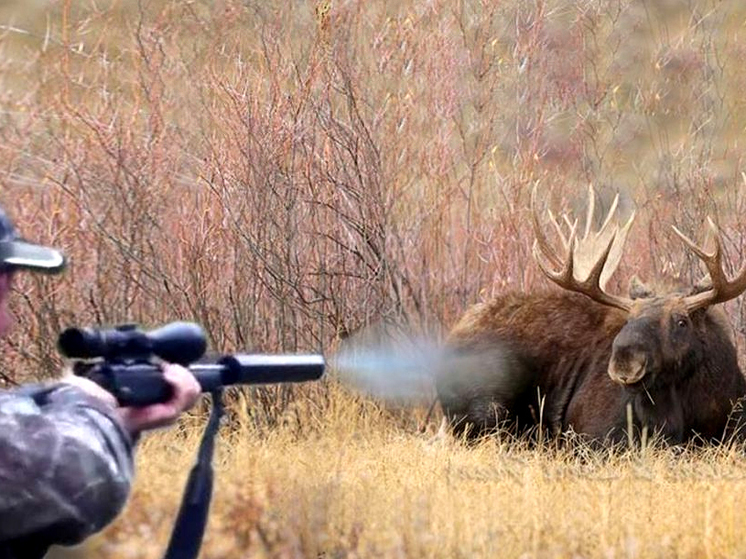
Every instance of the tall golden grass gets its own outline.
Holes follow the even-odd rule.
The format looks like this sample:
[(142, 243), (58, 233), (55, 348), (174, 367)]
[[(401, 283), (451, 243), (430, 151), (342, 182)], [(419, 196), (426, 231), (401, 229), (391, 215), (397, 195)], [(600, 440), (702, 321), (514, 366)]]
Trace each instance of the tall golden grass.
[[(714, 214), (725, 236), (727, 256), (736, 268), (744, 261), (742, 131), (746, 122), (743, 24), (746, 8), (735, 0), (680, 3), (620, 0), (501, 2), (218, 1), (82, 2), (63, 0), (53, 3), (4, 2), (0, 7), (0, 180), (3, 202), (27, 236), (59, 246), (71, 257), (71, 267), (63, 278), (19, 277), (14, 307), (19, 324), (0, 355), (0, 369), (7, 384), (57, 375), (60, 363), (54, 336), (67, 325), (137, 322), (149, 327), (171, 320), (196, 320), (205, 327), (214, 351), (320, 351), (332, 356), (342, 339), (377, 322), (437, 334), (470, 305), (507, 289), (531, 290), (544, 283), (532, 262), (527, 196), (537, 182), (552, 205), (578, 210), (591, 182), (605, 203), (620, 191), (623, 211), (639, 210), (615, 288), (624, 289), (630, 275), (698, 280), (700, 266), (671, 233), (670, 223), (697, 237), (706, 214)], [(740, 540), (743, 460), (737, 447), (695, 451), (649, 448), (602, 456), (552, 446), (539, 450), (498, 438), (470, 448), (440, 433), (437, 413), (426, 421), (425, 409), (400, 409), (354, 393), (332, 378), (311, 387), (272, 387), (233, 395), (230, 421), (221, 434), (217, 490), (204, 557), (405, 557), (736, 556), (746, 554)], [(200, 408), (176, 429), (147, 437), (138, 452), (138, 480), (128, 509), (110, 529), (75, 553), (111, 557), (156, 557), (161, 553), (204, 418)], [(739, 350), (743, 352), (744, 308), (740, 299), (727, 305)]]
[[(216, 463), (218, 480), (201, 557), (742, 557), (745, 522), (740, 513), (746, 504), (746, 467), (742, 447), (731, 446), (701, 450), (656, 448), (600, 453), (579, 447), (569, 449), (551, 442), (539, 450), (505, 437), (495, 437), (471, 448), (445, 434), (402, 429), (381, 408), (330, 385), (331, 402), (324, 414), (302, 413), (301, 424), (287, 424), (270, 432), (257, 432), (251, 421), (241, 420), (224, 430)], [(79, 551), (79, 557), (159, 557), (163, 554), (197, 438), (196, 432), (186, 427), (182, 433), (167, 432), (147, 440), (139, 456), (139, 481), (128, 510), (108, 531)]]

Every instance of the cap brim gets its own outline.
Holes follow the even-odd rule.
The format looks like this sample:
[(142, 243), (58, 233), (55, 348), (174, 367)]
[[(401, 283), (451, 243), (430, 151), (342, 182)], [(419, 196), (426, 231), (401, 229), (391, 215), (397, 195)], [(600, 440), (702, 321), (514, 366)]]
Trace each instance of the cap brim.
[(62, 253), (57, 250), (51, 248), (33, 244), (23, 241), (16, 240), (0, 242), (0, 267), (4, 270), (9, 270), (26, 269), (44, 273), (55, 274), (60, 272), (65, 268), (66, 262), (65, 258)]

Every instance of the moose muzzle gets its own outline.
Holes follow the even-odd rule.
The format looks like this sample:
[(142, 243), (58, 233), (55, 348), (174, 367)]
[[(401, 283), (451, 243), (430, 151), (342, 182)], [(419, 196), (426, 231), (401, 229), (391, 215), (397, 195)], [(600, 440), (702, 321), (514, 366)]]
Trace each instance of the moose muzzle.
[(608, 369), (608, 374), (613, 381), (626, 386), (637, 384), (643, 379), (646, 373), (648, 360), (646, 356), (643, 352), (631, 350), (623, 350), (612, 354)]
[(657, 368), (657, 359), (654, 357), (660, 353), (655, 350), (655, 336), (646, 320), (640, 320), (633, 323), (628, 323), (620, 332), (615, 339), (612, 346), (612, 353), (608, 367), (608, 374), (613, 381), (625, 386), (635, 385)]

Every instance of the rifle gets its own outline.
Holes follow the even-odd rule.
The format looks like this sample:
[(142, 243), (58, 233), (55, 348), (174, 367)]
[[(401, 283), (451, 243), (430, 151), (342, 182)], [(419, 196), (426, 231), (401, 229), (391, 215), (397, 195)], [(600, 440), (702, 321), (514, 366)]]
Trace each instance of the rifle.
[(212, 458), (215, 438), (223, 412), (222, 392), (225, 386), (267, 384), (312, 381), (322, 377), (325, 367), (323, 355), (263, 355), (237, 354), (220, 356), (211, 363), (198, 363), (206, 351), (206, 335), (198, 324), (187, 322), (173, 322), (153, 330), (143, 331), (134, 324), (124, 324), (108, 329), (86, 328), (68, 328), (58, 336), (58, 348), (61, 354), (73, 360), (73, 373), (90, 379), (111, 393), (122, 406), (141, 406), (167, 401), (171, 394), (171, 386), (163, 377), (157, 359), (187, 367), (194, 375), (203, 391), (211, 393), (212, 409), (199, 448), (196, 462), (191, 471), (164, 559), (192, 559), (197, 557), (205, 530), (213, 483)]

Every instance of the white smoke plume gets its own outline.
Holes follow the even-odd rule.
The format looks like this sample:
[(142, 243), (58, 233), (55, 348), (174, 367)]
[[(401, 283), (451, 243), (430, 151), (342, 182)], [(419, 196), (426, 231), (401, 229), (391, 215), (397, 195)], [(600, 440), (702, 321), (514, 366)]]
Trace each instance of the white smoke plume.
[(438, 366), (442, 361), (442, 351), (436, 337), (414, 336), (392, 326), (376, 325), (359, 332), (344, 341), (340, 350), (330, 358), (330, 372), (338, 377), (343, 383), (364, 394), (392, 402), (410, 404), (429, 403), (434, 395), (434, 376)]

